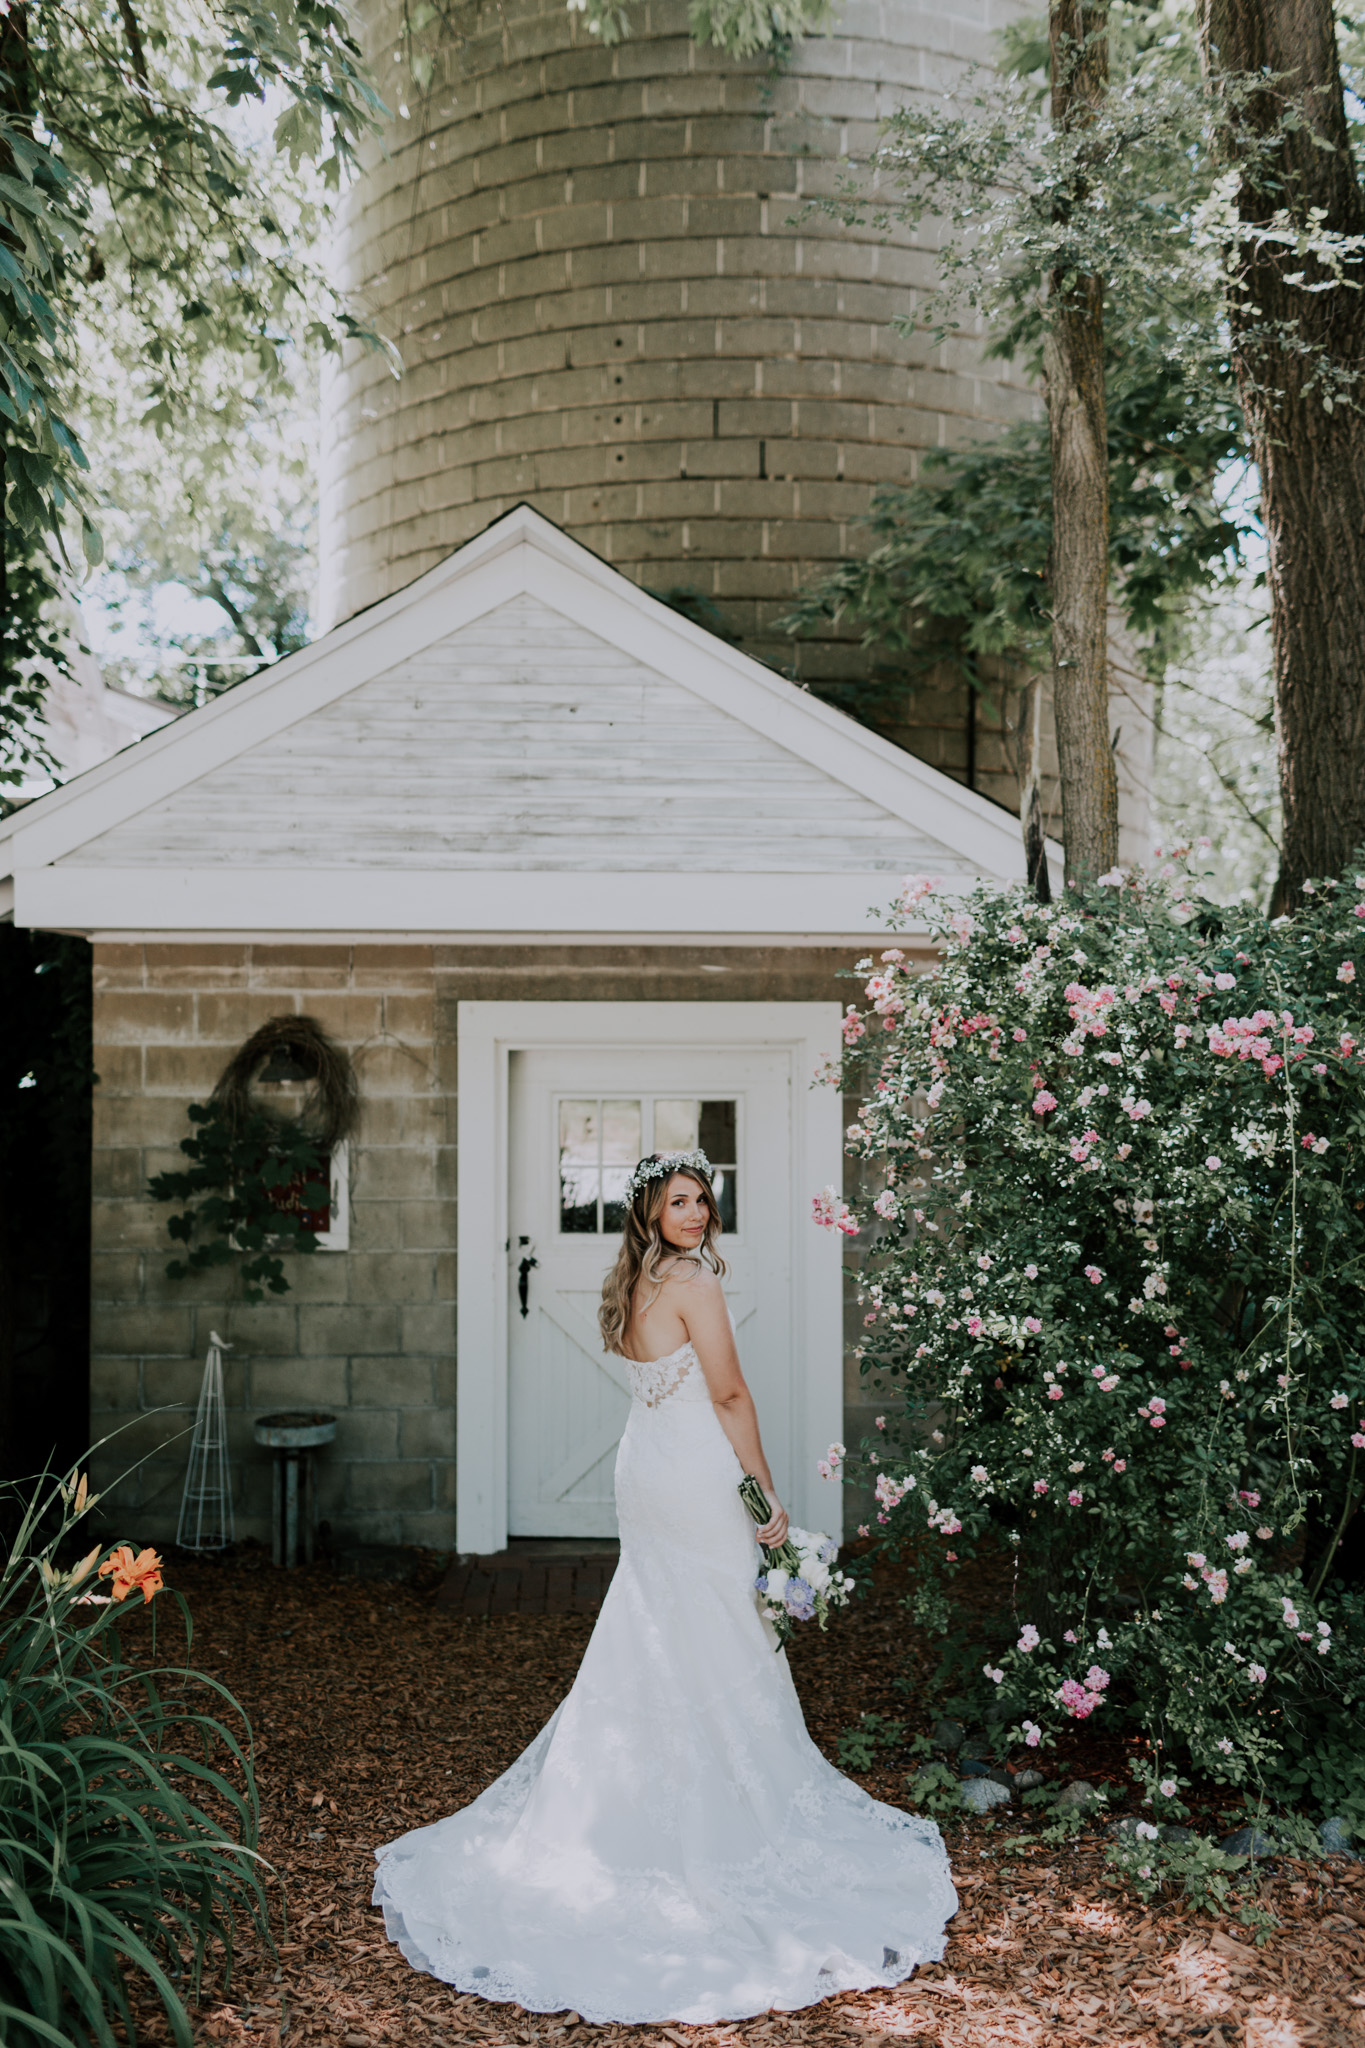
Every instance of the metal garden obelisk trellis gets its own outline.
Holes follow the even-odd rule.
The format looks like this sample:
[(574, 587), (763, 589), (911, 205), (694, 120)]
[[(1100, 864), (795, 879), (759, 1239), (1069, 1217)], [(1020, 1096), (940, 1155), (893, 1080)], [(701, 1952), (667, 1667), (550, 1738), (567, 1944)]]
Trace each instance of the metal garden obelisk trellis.
[(222, 1368), (222, 1351), (231, 1347), (212, 1330), (193, 1433), (176, 1539), (178, 1546), (193, 1551), (222, 1551), (235, 1540)]

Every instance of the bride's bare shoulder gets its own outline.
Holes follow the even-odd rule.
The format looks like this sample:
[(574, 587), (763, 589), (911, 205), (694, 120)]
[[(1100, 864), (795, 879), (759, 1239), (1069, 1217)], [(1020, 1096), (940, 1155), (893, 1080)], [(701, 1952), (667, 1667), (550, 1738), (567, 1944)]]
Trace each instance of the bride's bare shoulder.
[(716, 1307), (723, 1307), (724, 1299), (720, 1278), (710, 1267), (699, 1261), (684, 1258), (675, 1262), (664, 1278), (663, 1293), (680, 1309), (692, 1314)]

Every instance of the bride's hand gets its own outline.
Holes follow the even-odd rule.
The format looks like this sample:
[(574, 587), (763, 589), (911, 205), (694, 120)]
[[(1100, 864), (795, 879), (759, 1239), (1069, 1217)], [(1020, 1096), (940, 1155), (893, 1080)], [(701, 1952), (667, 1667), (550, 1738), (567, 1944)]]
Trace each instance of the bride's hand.
[(789, 1526), (789, 1518), (787, 1512), (780, 1504), (776, 1502), (771, 1519), (756, 1531), (756, 1537), (758, 1542), (769, 1548), (778, 1548), (786, 1539)]

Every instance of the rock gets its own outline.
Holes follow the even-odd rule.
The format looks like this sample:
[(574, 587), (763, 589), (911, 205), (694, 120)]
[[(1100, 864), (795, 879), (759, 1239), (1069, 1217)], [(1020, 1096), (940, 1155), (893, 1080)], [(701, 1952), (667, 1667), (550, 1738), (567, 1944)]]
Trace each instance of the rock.
[(1031, 1789), (1041, 1785), (1045, 1782), (1044, 1774), (1038, 1770), (1030, 1768), (1019, 1769), (1014, 1775), (1013, 1780), (1014, 1787), (1021, 1791)]
[(966, 1739), (960, 1746), (961, 1757), (989, 1761), (993, 1753), (993, 1744), (986, 1736), (974, 1735)]
[(1099, 1795), (1096, 1790), (1087, 1780), (1077, 1780), (1066, 1786), (1059, 1794), (1055, 1803), (1055, 1810), (1060, 1812), (1078, 1809), (1088, 1811), (1099, 1803)]
[(964, 1755), (958, 1759), (960, 1774), (965, 1778), (984, 1778), (991, 1775), (992, 1767), (986, 1758)]
[(962, 1806), (969, 1811), (983, 1815), (995, 1806), (1009, 1803), (1011, 1795), (1008, 1789), (987, 1778), (972, 1778), (962, 1785)]
[(1220, 1841), (1219, 1847), (1227, 1854), (1264, 1858), (1277, 1853), (1277, 1845), (1272, 1838), (1249, 1825), (1230, 1833)]
[(1351, 1847), (1352, 1829), (1351, 1823), (1342, 1816), (1333, 1816), (1323, 1823), (1320, 1833), (1323, 1854), (1346, 1856), (1354, 1860), (1360, 1860), (1359, 1853)]
[(1159, 1826), (1160, 1837), (1163, 1844), (1169, 1846), (1177, 1846), (1196, 1840), (1196, 1835), (1193, 1829), (1181, 1825), (1162, 1822)]
[(1002, 1786), (1008, 1791), (1012, 1791), (1015, 1786), (1015, 1779), (1003, 1765), (994, 1765), (987, 1770), (986, 1775), (989, 1781)]
[(957, 1751), (963, 1743), (966, 1729), (959, 1722), (941, 1717), (935, 1722), (931, 1731), (931, 1740), (934, 1746), (951, 1754)]
[(982, 1717), (984, 1726), (988, 1729), (992, 1729), (1013, 1718), (1004, 1706), (997, 1702), (986, 1709)]

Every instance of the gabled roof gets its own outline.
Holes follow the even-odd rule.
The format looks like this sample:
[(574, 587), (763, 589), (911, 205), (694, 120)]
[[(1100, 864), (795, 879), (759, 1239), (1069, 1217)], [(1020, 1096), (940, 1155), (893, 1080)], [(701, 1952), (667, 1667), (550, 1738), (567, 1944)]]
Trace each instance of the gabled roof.
[(671, 610), (527, 507), (516, 508), (408, 588), (0, 823), (0, 885), (8, 878), (19, 923), (89, 931), (509, 934), (848, 934), (876, 929), (868, 914), (907, 869), (940, 874), (949, 886), (1023, 875), (1016, 820)]

